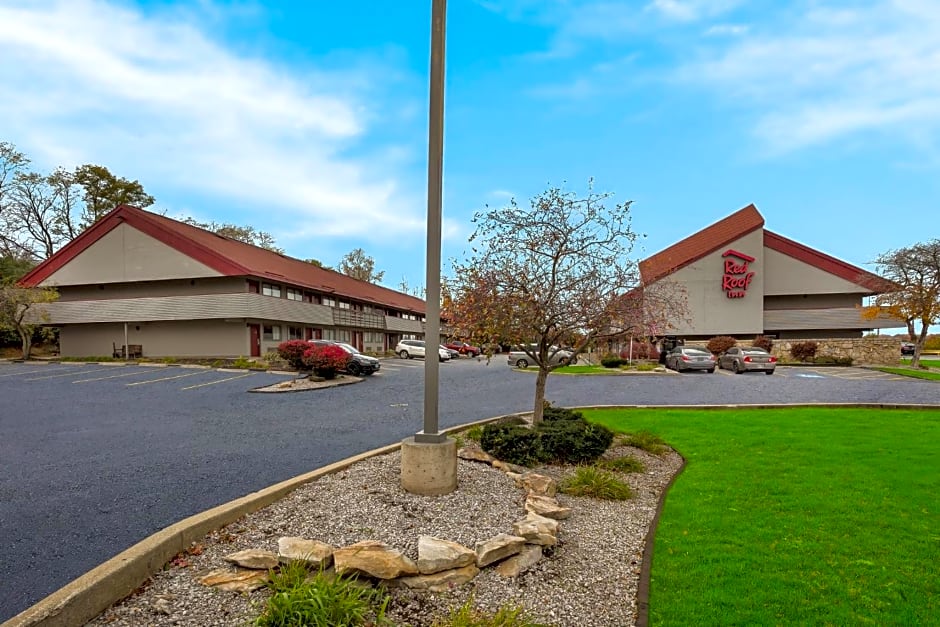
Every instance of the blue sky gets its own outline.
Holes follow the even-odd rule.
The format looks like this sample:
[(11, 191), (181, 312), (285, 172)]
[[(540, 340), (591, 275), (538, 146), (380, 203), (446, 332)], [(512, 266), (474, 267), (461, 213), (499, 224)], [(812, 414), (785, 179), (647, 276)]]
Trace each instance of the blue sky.
[[(581, 191), (592, 176), (598, 189), (633, 202), (633, 226), (646, 236), (633, 253), (641, 259), (753, 202), (771, 230), (863, 267), (882, 252), (940, 236), (940, 145), (940, 3), (927, 0), (814, 1), (726, 0), (451, 0), (448, 15), (443, 257), (448, 259), (464, 252), (473, 212), (559, 184)], [(249, 224), (272, 233), (289, 254), (333, 264), (356, 246), (373, 256), (389, 287), (424, 285), (427, 100), (430, 0), (335, 2), (175, 2), (0, 0), (0, 140), (12, 142), (41, 169), (95, 162), (142, 183), (168, 215)]]

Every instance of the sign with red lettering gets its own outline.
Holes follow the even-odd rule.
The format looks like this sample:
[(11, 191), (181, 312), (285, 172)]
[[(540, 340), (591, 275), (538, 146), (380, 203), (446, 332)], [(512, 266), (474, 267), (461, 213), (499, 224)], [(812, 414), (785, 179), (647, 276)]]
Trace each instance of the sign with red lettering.
[(729, 248), (722, 256), (724, 260), (724, 273), (722, 279), (722, 289), (726, 294), (726, 298), (744, 298), (747, 289), (752, 281), (755, 273), (749, 269), (749, 264), (754, 262), (755, 258)]

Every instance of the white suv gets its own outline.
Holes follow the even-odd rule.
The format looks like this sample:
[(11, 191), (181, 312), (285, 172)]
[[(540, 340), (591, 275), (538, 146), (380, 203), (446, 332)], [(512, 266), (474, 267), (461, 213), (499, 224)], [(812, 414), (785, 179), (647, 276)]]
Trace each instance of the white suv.
[[(396, 354), (403, 359), (411, 359), (417, 357), (424, 358), (426, 355), (426, 350), (425, 341), (421, 340), (401, 340), (397, 345), (395, 349)], [(448, 361), (450, 358), (450, 353), (440, 346), (438, 352), (440, 361)]]

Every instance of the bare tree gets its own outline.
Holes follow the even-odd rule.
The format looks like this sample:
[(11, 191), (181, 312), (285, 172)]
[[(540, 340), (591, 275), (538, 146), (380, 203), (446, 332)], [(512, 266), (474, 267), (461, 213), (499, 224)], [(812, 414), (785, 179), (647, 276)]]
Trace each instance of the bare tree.
[[(875, 260), (880, 275), (894, 283), (899, 288), (876, 296), (874, 305), (865, 310), (866, 317), (875, 318), (885, 314), (905, 322), (911, 341), (916, 344), (911, 366), (919, 367), (921, 353), (928, 335), (929, 327), (940, 322), (940, 240), (935, 239), (930, 241), (884, 253)], [(916, 323), (920, 324), (920, 333), (916, 332)]]
[(341, 260), (338, 267), (338, 271), (354, 278), (371, 283), (380, 283), (384, 276), (384, 271), (376, 272), (374, 258), (368, 256), (362, 248), (356, 248), (344, 256)]
[(464, 263), (457, 263), (444, 313), (451, 324), (472, 337), (494, 342), (521, 344), (538, 367), (533, 410), (534, 422), (541, 422), (547, 376), (558, 366), (552, 359), (564, 345), (573, 345), (575, 358), (598, 335), (616, 326), (621, 295), (639, 286), (637, 264), (628, 257), (637, 236), (632, 230), (629, 217), (630, 201), (607, 208), (606, 204), (613, 195), (594, 193), (592, 181), (584, 198), (560, 188), (551, 188), (532, 198), (529, 208), (519, 207), (513, 199), (508, 206), (475, 214), (476, 232), (471, 236), (472, 254)]

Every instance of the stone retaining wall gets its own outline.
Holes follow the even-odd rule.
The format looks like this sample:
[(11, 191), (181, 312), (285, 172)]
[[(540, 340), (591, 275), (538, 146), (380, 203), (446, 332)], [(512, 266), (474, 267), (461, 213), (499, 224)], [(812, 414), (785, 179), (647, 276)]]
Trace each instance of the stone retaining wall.
[(784, 361), (791, 361), (790, 349), (793, 344), (808, 341), (817, 342), (817, 357), (848, 357), (852, 359), (854, 365), (885, 365), (894, 366), (900, 363), (900, 347), (901, 339), (897, 337), (876, 336), (874, 337), (830, 339), (813, 339), (809, 340), (795, 339), (775, 339), (772, 352), (775, 356)]

